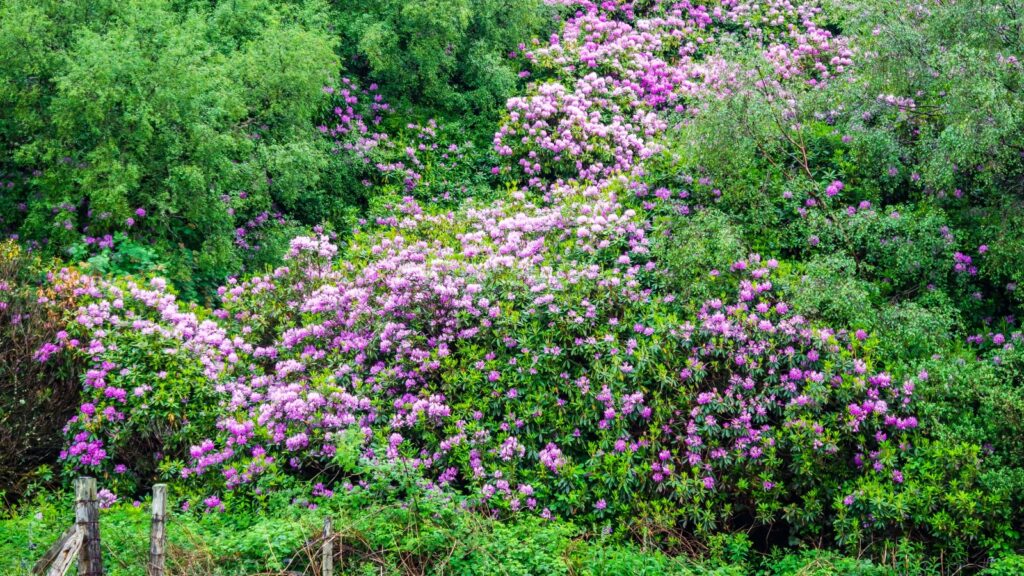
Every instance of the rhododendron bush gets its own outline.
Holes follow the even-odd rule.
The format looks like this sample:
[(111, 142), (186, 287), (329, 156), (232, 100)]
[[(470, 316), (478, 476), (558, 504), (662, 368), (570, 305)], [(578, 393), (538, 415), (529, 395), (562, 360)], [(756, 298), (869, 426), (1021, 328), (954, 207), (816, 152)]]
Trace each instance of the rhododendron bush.
[[(73, 358), (82, 364), (81, 403), (64, 430), (63, 470), (104, 477), (110, 504), (161, 479), (179, 488), (179, 507), (212, 515), (281, 495), (309, 510), (344, 498), (384, 498), (418, 514), (419, 499), (508, 522), (559, 520), (693, 552), (744, 547), (722, 535), (743, 531), (765, 549), (784, 542), (843, 547), (869, 558), (939, 556), (938, 573), (951, 573), (1018, 545), (1024, 487), (1019, 423), (1022, 413), (1019, 305), (1022, 157), (1018, 127), (1019, 43), (987, 32), (947, 35), (943, 22), (988, 22), (999, 9), (966, 5), (764, 0), (650, 1), (547, 0), (544, 15), (559, 15), (542, 37), (508, 47), (493, 75), (473, 75), (470, 53), (496, 58), (495, 46), (473, 47), (470, 37), (516, 37), (540, 24), (526, 17), (505, 34), (489, 28), (494, 5), (455, 7), (435, 37), (393, 36), (423, 27), (425, 16), (402, 2), (366, 11), (343, 31), (360, 45), (341, 47), (347, 71), (316, 81), (323, 109), (306, 123), (317, 155), (311, 172), (301, 148), (274, 146), (259, 188), (227, 191), (218, 198), (234, 223), (230, 242), (246, 260), (199, 304), (194, 287), (170, 280), (146, 231), (163, 223), (147, 204), (136, 209), (126, 230), (101, 236), (90, 227), (73, 257), (90, 265), (57, 269), (49, 279), (67, 298), (64, 329), (46, 335), (36, 360)], [(465, 110), (518, 86), (484, 139), (465, 130), (474, 122), (410, 104)], [(954, 81), (971, 54), (985, 63), (971, 75), (983, 89), (981, 112), (962, 109), (968, 90)], [(428, 93), (400, 96), (438, 65)], [(69, 200), (53, 213), (93, 215)], [(468, 91), (443, 106), (436, 101), (455, 89)]]
[[(212, 489), (246, 487), (267, 474), (329, 471), (338, 446), (352, 429), (360, 434), (364, 459), (397, 462), (422, 471), (432, 486), (470, 490), (486, 509), (600, 517), (633, 511), (646, 499), (694, 503), (677, 515), (706, 529), (728, 520), (733, 507), (753, 511), (767, 521), (830, 474), (822, 498), (828, 499), (848, 480), (865, 474), (897, 478), (904, 433), (918, 426), (912, 410), (914, 379), (899, 383), (871, 366), (858, 333), (812, 326), (773, 291), (772, 272), (778, 263), (755, 256), (739, 261), (721, 279), (726, 298), (710, 300), (696, 309), (644, 287), (655, 267), (638, 263), (613, 243), (594, 251), (619, 253), (618, 265), (602, 268), (570, 259), (579, 244), (570, 213), (517, 206), (469, 211), (460, 223), (447, 216), (405, 218), (392, 233), (356, 239), (347, 262), (331, 264), (339, 249), (325, 236), (295, 238), (286, 267), (222, 288), (224, 307), (210, 311), (180, 304), (162, 281), (95, 284), (84, 290), (89, 302), (77, 313), (75, 336), (95, 361), (86, 376), (87, 401), (69, 427), (70, 444), (63, 456), (78, 469), (137, 467), (133, 453), (142, 437), (166, 438), (169, 452), (160, 466)], [(164, 437), (151, 425), (154, 418), (169, 420)], [(607, 235), (629, 230), (628, 214)], [(184, 378), (194, 385), (167, 386)]]

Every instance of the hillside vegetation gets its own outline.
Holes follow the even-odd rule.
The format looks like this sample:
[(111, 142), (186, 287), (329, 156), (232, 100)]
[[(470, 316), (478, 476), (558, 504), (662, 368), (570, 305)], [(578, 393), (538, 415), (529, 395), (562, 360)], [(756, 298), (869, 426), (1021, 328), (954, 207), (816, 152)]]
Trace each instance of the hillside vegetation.
[[(1024, 334), (1019, 327), (1024, 279), (1024, 7), (1018, 0), (910, 3), (894, 0), (388, 0), (379, 2), (302, 0), (5, 0), (0, 8), (0, 159), (0, 367), (0, 490), (8, 505), (0, 531), (0, 571), (24, 571), (67, 523), (70, 479), (87, 474), (100, 480), (110, 541), (145, 542), (145, 498), (154, 482), (171, 484), (175, 574), (228, 574), (316, 570), (309, 541), (325, 514), (336, 518), (351, 547), (339, 568), (344, 574), (1015, 574), (1024, 569)], [(144, 573), (143, 556), (121, 551), (110, 573)]]

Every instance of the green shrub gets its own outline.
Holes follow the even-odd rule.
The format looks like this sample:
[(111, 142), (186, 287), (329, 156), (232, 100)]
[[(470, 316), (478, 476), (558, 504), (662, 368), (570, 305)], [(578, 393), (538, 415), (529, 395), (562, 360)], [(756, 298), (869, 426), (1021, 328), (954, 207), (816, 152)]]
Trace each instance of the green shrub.
[(790, 294), (794, 305), (805, 314), (832, 323), (846, 326), (866, 328), (874, 324), (880, 299), (878, 286), (858, 276), (856, 261), (841, 253), (814, 257), (798, 266), (794, 266), (789, 277), (784, 279), (786, 291)]
[(886, 306), (880, 309), (873, 325), (879, 348), (879, 353), (884, 355), (892, 366), (913, 366), (955, 346), (954, 336), (961, 327), (956, 311), (950, 306), (940, 306), (927, 307), (915, 302)]
[(742, 259), (749, 251), (744, 242), (741, 229), (731, 222), (729, 216), (712, 208), (698, 213), (690, 218), (663, 218), (657, 237), (658, 241), (657, 254), (658, 260), (665, 270), (664, 282), (667, 288), (677, 294), (685, 301), (697, 302), (711, 297), (722, 296), (727, 288), (709, 274), (712, 270), (725, 271), (735, 262)]
[(777, 554), (764, 562), (764, 568), (758, 573), (775, 576), (894, 576), (904, 573), (896, 569), (874, 565), (870, 560), (845, 557), (834, 552), (823, 550), (806, 550), (796, 553), (783, 555)]
[(980, 573), (982, 576), (1014, 576), (1018, 574), (1024, 573), (1024, 556), (1018, 554), (1010, 553), (994, 560), (991, 565)]
[(553, 14), (541, 0), (483, 0), (425, 1), (391, 0), (369, 3), (358, 0), (345, 0), (335, 4), (335, 21), (343, 38), (342, 49), (345, 66), (364, 73), (369, 81), (379, 81), (391, 95), (405, 101), (414, 101), (444, 110), (492, 116), (519, 85), (520, 64), (508, 56), (510, 52), (522, 55), (523, 50), (552, 18)]
[[(315, 11), (304, 13), (262, 2), (261, 15), (246, 10), (248, 3), (222, 3), (214, 13), (198, 5), (185, 12), (166, 0), (144, 0), (93, 7), (91, 2), (24, 2), (17, 0), (0, 8), (0, 44), (30, 43), (16, 50), (20, 57), (0, 67), (0, 106), (13, 111), (0, 130), (5, 149), (0, 156), (0, 174), (9, 175), (13, 186), (0, 201), (6, 219), (1, 225), (60, 254), (73, 247), (76, 258), (92, 257), (105, 236), (121, 233), (112, 258), (139, 260), (131, 254), (146, 250), (154, 256), (133, 268), (158, 269), (160, 263), (192, 297), (218, 285), (227, 275), (239, 273), (244, 257), (235, 247), (235, 228), (276, 205), (290, 209), (292, 217), (314, 223), (335, 217), (347, 198), (343, 189), (330, 190), (321, 175), (330, 169), (329, 145), (312, 127), (327, 102), (322, 87), (337, 78), (336, 40), (327, 34)], [(299, 209), (287, 199), (315, 191), (321, 196)], [(57, 29), (46, 44), (27, 37), (38, 31)], [(226, 18), (231, 5), (238, 11)]]

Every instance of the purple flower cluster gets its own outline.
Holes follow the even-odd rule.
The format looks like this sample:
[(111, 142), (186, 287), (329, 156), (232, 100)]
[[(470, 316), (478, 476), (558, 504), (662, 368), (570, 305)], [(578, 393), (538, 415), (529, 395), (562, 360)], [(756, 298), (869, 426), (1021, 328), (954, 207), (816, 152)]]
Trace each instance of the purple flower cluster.
[(639, 174), (643, 161), (660, 151), (659, 136), (669, 128), (671, 115), (699, 109), (701, 100), (733, 92), (736, 77), (754, 74), (754, 70), (740, 70), (720, 56), (713, 47), (739, 25), (745, 37), (762, 47), (764, 60), (775, 74), (760, 83), (785, 93), (785, 84), (798, 80), (817, 87), (853, 66), (853, 53), (845, 41), (817, 24), (821, 9), (812, 3), (793, 3), (782, 0), (729, 2), (713, 9), (687, 0), (638, 8), (633, 2), (548, 1), (578, 8), (565, 23), (561, 34), (552, 34), (549, 43), (523, 55), (536, 70), (529, 76), (548, 79), (535, 81), (531, 94), (508, 100), (508, 120), (493, 138), (497, 153), (515, 159), (528, 187), (545, 190), (554, 182), (598, 182), (615, 174)]
[[(108, 463), (106, 440), (117, 438), (125, 417), (143, 416), (147, 391), (128, 397), (120, 386), (131, 372), (102, 359), (123, 335), (147, 335), (167, 354), (187, 353), (203, 366), (204, 377), (221, 398), (216, 430), (192, 447), (181, 476), (209, 483), (214, 472), (225, 489), (238, 489), (287, 461), (289, 467), (324, 466), (348, 430), (360, 431), (363, 458), (404, 462), (445, 486), (460, 478), (475, 482), (489, 507), (533, 509), (549, 492), (535, 489), (543, 474), (562, 475), (569, 463), (596, 457), (583, 447), (597, 441), (605, 458), (630, 458), (629, 482), (671, 486), (692, 476), (709, 489), (733, 485), (742, 462), (765, 463), (768, 482), (780, 487), (792, 481), (786, 471), (766, 464), (794, 454), (821, 454), (814, 459), (878, 453), (878, 445), (918, 424), (908, 411), (914, 383), (894, 386), (884, 373), (872, 374), (856, 355), (859, 339), (852, 333), (813, 327), (774, 296), (769, 276), (776, 263), (755, 256), (732, 265), (739, 280), (735, 302), (707, 301), (693, 320), (656, 328), (640, 322), (620, 323), (608, 308), (563, 292), (575, 283), (594, 295), (604, 293), (635, 311), (672, 310), (673, 299), (654, 300), (630, 284), (631, 263), (616, 272), (562, 264), (557, 271), (548, 269), (555, 259), (504, 258), (502, 246), (529, 251), (532, 240), (522, 232), (559, 223), (564, 247), (580, 241), (565, 220), (539, 221), (522, 216), (481, 225), (488, 233), (478, 238), (466, 230), (448, 237), (464, 241), (462, 252), (384, 234), (365, 250), (363, 265), (326, 266), (336, 248), (322, 237), (294, 240), (289, 267), (223, 288), (224, 314), (183, 311), (159, 280), (146, 287), (98, 282), (87, 289), (78, 321), (98, 362), (86, 375), (88, 400), (70, 426), (75, 440), (64, 457), (80, 466), (93, 467)], [(491, 349), (469, 371), (494, 392), (489, 400), (445, 384), (453, 354), (479, 344)], [(590, 369), (601, 373), (605, 365), (622, 375), (595, 388), (582, 372), (545, 375), (538, 370), (565, 352), (592, 357)], [(673, 349), (658, 365), (677, 371), (679, 395), (660, 392), (644, 383), (651, 367), (638, 374), (621, 366), (645, 366), (643, 350)], [(517, 318), (548, 322), (554, 339), (540, 351), (522, 345), (513, 325)], [(547, 318), (560, 314), (562, 323), (592, 332), (565, 340)], [(457, 229), (456, 222), (423, 220), (423, 228)], [(269, 313), (300, 309), (302, 318), (272, 318)], [(553, 378), (563, 384), (538, 387), (533, 378)], [(522, 434), (526, 429), (544, 430), (541, 436)]]
[[(527, 56), (538, 72), (553, 76), (526, 96), (508, 101), (509, 119), (493, 139), (498, 153), (514, 159), (528, 186), (488, 205), (469, 202), (456, 213), (424, 209), (412, 195), (372, 229), (354, 234), (343, 255), (327, 235), (293, 238), (284, 265), (266, 274), (226, 282), (217, 309), (181, 305), (163, 281), (88, 281), (79, 291), (83, 302), (72, 329), (90, 363), (81, 413), (69, 424), (66, 458), (72, 466), (99, 467), (118, 459), (130, 423), (152, 411), (153, 383), (132, 373), (145, 367), (119, 364), (124, 347), (147, 346), (151, 366), (181, 356), (201, 368), (192, 386), (216, 397), (215, 419), (200, 429), (179, 468), (182, 477), (225, 491), (247, 486), (266, 473), (326, 469), (354, 433), (363, 460), (402, 464), (426, 477), (431, 487), (469, 486), (490, 509), (579, 512), (556, 496), (551, 476), (584, 493), (598, 513), (619, 508), (623, 494), (656, 494), (676, 502), (692, 499), (691, 489), (772, 499), (800, 486), (793, 469), (828, 466), (854, 473), (873, 473), (852, 460), (876, 453), (918, 423), (910, 412), (913, 382), (895, 385), (887, 374), (870, 370), (858, 335), (812, 325), (781, 300), (770, 279), (777, 262), (754, 255), (713, 276), (736, 285), (731, 299), (705, 301), (696, 313), (648, 280), (660, 270), (651, 259), (649, 215), (623, 203), (619, 195), (650, 193), (637, 179), (673, 116), (689, 111), (687, 104), (726, 91), (730, 69), (713, 55), (714, 37), (737, 25), (762, 43), (781, 83), (792, 77), (817, 85), (850, 66), (844, 44), (813, 23), (816, 12), (775, 2), (728, 2), (714, 9), (679, 1), (641, 12), (629, 3), (583, 3), (559, 36)], [(388, 109), (381, 99), (348, 84), (337, 92), (336, 125), (319, 127), (357, 162), (369, 166), (390, 138), (370, 130)], [(405, 160), (374, 165), (384, 176), (398, 175), (409, 193), (421, 186), (419, 154), (434, 148), (435, 124), (414, 127), (422, 144), (405, 151)], [(653, 198), (686, 200), (686, 194), (658, 188)], [(544, 203), (528, 201), (527, 188), (543, 193)], [(209, 497), (207, 509), (223, 508), (219, 497)], [(825, 193), (837, 196), (844, 187), (838, 180)]]

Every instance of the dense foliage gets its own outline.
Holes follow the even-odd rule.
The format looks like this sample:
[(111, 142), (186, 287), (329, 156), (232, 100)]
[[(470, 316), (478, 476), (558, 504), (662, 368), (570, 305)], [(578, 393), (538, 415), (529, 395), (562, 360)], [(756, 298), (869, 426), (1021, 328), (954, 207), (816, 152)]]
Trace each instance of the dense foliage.
[[(219, 514), (176, 512), (168, 526), (168, 571), (173, 574), (208, 574), (215, 575), (316, 573), (317, 543), (307, 538), (330, 515), (339, 534), (334, 568), (346, 574), (462, 574), (478, 576), (527, 576), (535, 574), (605, 576), (648, 574), (679, 576), (814, 575), (856, 574), (870, 576), (894, 576), (900, 572), (862, 559), (847, 558), (829, 551), (808, 551), (788, 556), (758, 557), (744, 535), (718, 538), (708, 546), (705, 557), (699, 560), (647, 549), (606, 536), (587, 538), (582, 526), (526, 516), (499, 522), (459, 508), (450, 502), (426, 497), (410, 507), (383, 500), (384, 492), (345, 494), (316, 499), (316, 504), (299, 507), (290, 504), (282, 490), (262, 510), (235, 506)], [(106, 571), (113, 576), (125, 576), (144, 573), (150, 517), (140, 502), (119, 501), (102, 510), (100, 530), (108, 544)], [(26, 573), (29, 563), (19, 559), (19, 551), (44, 544), (59, 535), (70, 499), (52, 496), (34, 503), (35, 514), (17, 515), (3, 521), (13, 530), (0, 533), (0, 569), (6, 574)], [(1005, 557), (987, 575), (1002, 576), (1020, 565), (1020, 556)]]
[[(60, 254), (79, 266), (52, 267), (45, 281), (20, 274), (0, 287), (50, 315), (0, 369), (47, 374), (33, 390), (51, 390), (63, 370), (80, 368), (82, 386), (60, 393), (78, 406), (63, 432), (62, 475), (99, 474), (111, 498), (130, 499), (158, 480), (172, 480), (189, 518), (303, 508), (431, 507), (434, 547), (409, 561), (420, 568), (452, 538), (493, 546), (463, 524), (481, 521), (508, 540), (535, 533), (537, 548), (558, 549), (580, 526), (609, 540), (713, 558), (722, 571), (857, 573), (1014, 573), (1024, 529), (1024, 365), (1018, 284), (1024, 280), (1024, 102), (1021, 95), (1024, 4), (1010, 0), (910, 4), (894, 1), (465, 2), (238, 2), (12, 3), (0, 19), (0, 42), (18, 55), (3, 70), (3, 224), (31, 251)], [(665, 572), (664, 555), (636, 556), (626, 544), (592, 550), (609, 566)], [(381, 566), (407, 544), (370, 537), (362, 550)], [(566, 551), (521, 571), (571, 572), (577, 557)], [(786, 546), (831, 550), (879, 563), (848, 561), (821, 551), (785, 556)], [(451, 569), (488, 573), (466, 554)], [(509, 560), (532, 553), (508, 545)]]
[[(493, 51), (516, 48), (542, 17), (538, 10), (507, 11), (477, 3), (453, 11), (435, 10), (418, 2), (386, 6), (389, 13), (360, 15), (364, 4), (331, 6), (321, 2), (171, 2), (167, 0), (46, 2), (13, 0), (0, 6), (0, 47), (13, 57), (0, 68), (0, 182), (0, 227), (54, 253), (90, 263), (101, 272), (130, 273), (152, 271), (171, 277), (190, 299), (207, 298), (225, 277), (278, 260), (288, 239), (304, 226), (327, 224), (345, 234), (369, 206), (374, 184), (386, 184), (392, 173), (416, 170), (420, 161), (385, 143), (388, 134), (375, 129), (392, 110), (376, 90), (375, 77), (403, 79), (390, 93), (404, 102), (422, 94), (436, 104), (462, 98), (486, 114), (516, 85), (517, 75)], [(386, 25), (389, 18), (404, 24), (374, 49), (373, 30), (361, 41), (331, 31), (358, 22)], [(371, 67), (351, 61), (351, 46), (369, 46)], [(453, 42), (459, 46), (448, 61), (437, 60)], [(344, 71), (367, 75), (363, 89)], [(444, 71), (463, 79), (451, 89)], [(406, 53), (416, 62), (392, 61)], [(430, 40), (426, 32), (449, 31)], [(400, 120), (392, 131), (406, 131)], [(409, 75), (409, 66), (423, 71)]]
[(343, 0), (335, 4), (345, 66), (383, 84), (389, 93), (403, 100), (410, 100), (449, 112), (470, 113), (487, 121), (513, 95), (521, 75), (520, 56), (534, 40), (536, 34), (552, 23), (555, 11), (540, 0), (387, 0), (379, 2), (363, 2), (359, 0)]
[(12, 496), (20, 495), (39, 468), (45, 473), (62, 446), (60, 437), (68, 419), (75, 414), (80, 403), (77, 367), (67, 356), (55, 353), (55, 348), (49, 344), (61, 330), (63, 311), (78, 305), (71, 295), (76, 276), (68, 272), (63, 281), (53, 282), (53, 275), (48, 276), (45, 264), (38, 259), (26, 254), (13, 241), (0, 241), (0, 382), (0, 474), (0, 488)]

